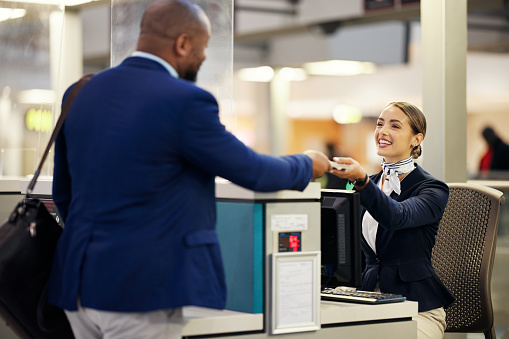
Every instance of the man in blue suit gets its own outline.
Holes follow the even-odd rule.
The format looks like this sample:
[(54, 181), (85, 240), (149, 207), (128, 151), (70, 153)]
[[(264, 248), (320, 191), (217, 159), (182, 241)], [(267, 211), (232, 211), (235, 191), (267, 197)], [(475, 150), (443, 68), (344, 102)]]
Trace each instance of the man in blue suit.
[(142, 20), (137, 51), (119, 66), (95, 75), (83, 88), (75, 100), (55, 145), (53, 197), (65, 224), (54, 261), (50, 282), (49, 301), (65, 310), (77, 338), (181, 338), (182, 306), (193, 305), (220, 309), (225, 306), (225, 282), (221, 256), (215, 229), (215, 177), (220, 176), (246, 188), (258, 191), (273, 191), (285, 189), (303, 190), (311, 179), (322, 176), (331, 167), (324, 153), (313, 151), (291, 156), (275, 157), (255, 153), (226, 130), (219, 120), (217, 102), (213, 96), (193, 83), (205, 56), (205, 51), (210, 35), (210, 22), (199, 7), (184, 0), (158, 0), (148, 6)]

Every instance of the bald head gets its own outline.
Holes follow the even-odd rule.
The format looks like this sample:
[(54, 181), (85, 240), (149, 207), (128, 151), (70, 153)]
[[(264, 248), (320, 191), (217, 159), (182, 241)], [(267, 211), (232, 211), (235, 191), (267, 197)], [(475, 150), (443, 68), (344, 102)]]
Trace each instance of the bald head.
[(203, 10), (198, 6), (186, 0), (157, 0), (148, 5), (143, 16), (140, 27), (140, 33), (137, 46), (137, 50), (153, 54), (160, 57), (168, 62), (179, 71), (180, 64), (185, 61), (184, 59), (191, 57), (190, 50), (186, 50), (187, 47), (195, 50), (200, 48), (200, 44), (204, 43), (203, 49), (205, 49), (211, 30), (209, 21)]
[(175, 39), (179, 34), (186, 33), (191, 33), (201, 29), (208, 29), (209, 24), (205, 14), (200, 7), (185, 0), (156, 0), (147, 7), (141, 22), (140, 33), (140, 40), (148, 36), (163, 39)]

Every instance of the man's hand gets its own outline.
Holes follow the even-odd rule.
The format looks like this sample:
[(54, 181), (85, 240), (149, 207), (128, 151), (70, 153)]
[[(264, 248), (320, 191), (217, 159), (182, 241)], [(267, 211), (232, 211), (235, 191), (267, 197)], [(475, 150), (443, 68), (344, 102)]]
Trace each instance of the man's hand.
[(313, 150), (308, 150), (304, 152), (304, 154), (310, 157), (313, 165), (312, 178), (313, 179), (319, 178), (325, 174), (325, 172), (330, 172), (332, 168), (329, 160), (325, 154), (321, 152)]

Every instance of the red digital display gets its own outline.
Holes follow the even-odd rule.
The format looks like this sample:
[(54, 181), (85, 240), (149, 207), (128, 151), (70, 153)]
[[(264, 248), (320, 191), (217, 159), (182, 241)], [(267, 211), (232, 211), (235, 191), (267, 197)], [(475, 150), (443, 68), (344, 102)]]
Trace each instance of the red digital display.
[(301, 250), (301, 232), (287, 232), (283, 233), (279, 233), (279, 252), (300, 252)]

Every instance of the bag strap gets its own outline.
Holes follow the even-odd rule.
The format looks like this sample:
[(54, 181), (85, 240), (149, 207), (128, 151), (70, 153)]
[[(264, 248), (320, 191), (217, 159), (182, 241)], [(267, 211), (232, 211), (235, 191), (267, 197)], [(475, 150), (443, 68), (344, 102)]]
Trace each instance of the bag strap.
[(82, 77), (72, 88), (63, 104), (61, 113), (48, 143), (44, 152), (41, 160), (27, 189), (26, 198), (30, 197), (43, 166), (49, 152), (56, 138), (73, 103), (76, 97), (84, 85), (92, 78), (93, 74), (89, 74)]

